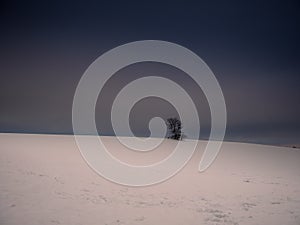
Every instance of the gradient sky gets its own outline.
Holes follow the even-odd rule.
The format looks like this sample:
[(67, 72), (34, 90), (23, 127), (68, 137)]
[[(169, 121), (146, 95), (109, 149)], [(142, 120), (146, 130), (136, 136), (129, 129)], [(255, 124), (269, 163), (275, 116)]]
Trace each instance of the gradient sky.
[[(227, 140), (274, 144), (300, 144), (300, 34), (300, 6), (299, 1), (286, 1), (164, 1), (124, 1), (107, 3), (82, 1), (1, 1), (0, 10), (1, 35), (0, 40), (0, 132), (72, 133), (72, 101), (76, 86), (85, 70), (98, 56), (114, 47), (132, 41), (152, 39), (169, 41), (185, 46), (199, 55), (209, 66), (216, 76), (223, 90), (228, 112)], [(202, 138), (208, 137), (210, 123), (209, 110), (203, 94), (187, 78), (174, 68), (156, 63), (146, 63), (125, 68), (114, 76), (114, 81), (106, 86), (105, 104), (97, 105), (97, 124), (101, 134), (112, 134), (111, 125), (100, 118), (108, 118), (109, 105), (115, 93), (128, 81), (137, 77), (138, 71), (164, 72), (171, 78), (177, 80), (198, 96), (195, 100), (203, 128)], [(147, 123), (152, 116), (158, 116), (151, 106), (159, 104), (163, 110), (160, 115), (166, 117), (176, 114), (170, 105), (158, 99), (149, 99), (138, 104), (133, 110), (133, 117), (136, 122), (132, 124), (133, 131), (139, 135), (147, 135)], [(143, 110), (148, 103), (147, 114)]]

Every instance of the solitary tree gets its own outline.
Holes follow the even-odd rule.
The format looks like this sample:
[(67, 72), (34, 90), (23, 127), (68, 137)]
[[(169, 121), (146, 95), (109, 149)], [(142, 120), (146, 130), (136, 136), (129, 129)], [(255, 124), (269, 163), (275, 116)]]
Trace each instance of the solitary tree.
[(174, 117), (175, 118), (168, 118), (166, 122), (166, 124), (168, 128), (169, 134), (168, 133), (168, 138), (176, 140), (180, 140), (182, 137), (182, 130), (181, 132), (182, 126), (181, 122), (178, 118)]

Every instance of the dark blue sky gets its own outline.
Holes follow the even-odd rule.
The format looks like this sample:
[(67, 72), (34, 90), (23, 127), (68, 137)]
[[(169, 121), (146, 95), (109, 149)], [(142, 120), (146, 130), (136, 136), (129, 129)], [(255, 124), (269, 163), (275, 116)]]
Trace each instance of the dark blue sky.
[[(177, 43), (190, 49), (196, 53), (208, 64), (215, 74), (223, 90), (228, 110), (228, 122), (227, 139), (231, 140), (278, 144), (291, 144), (300, 142), (300, 28), (300, 3), (296, 1), (146, 1), (126, 1), (105, 3), (100, 1), (89, 2), (63, 1), (1, 1), (0, 10), (1, 35), (0, 40), (0, 132), (72, 133), (71, 114), (72, 100), (77, 83), (85, 70), (93, 60), (109, 49), (128, 42), (149, 39), (158, 39)], [(195, 101), (202, 118), (203, 130), (203, 137), (207, 137), (209, 130), (209, 111), (200, 90), (198, 90), (174, 68), (169, 68), (170, 76), (184, 84), (201, 97)], [(141, 106), (137, 106), (133, 111), (141, 117), (135, 117), (139, 125), (132, 124), (137, 134), (148, 134), (141, 115), (148, 117), (157, 113), (147, 110), (150, 114), (144, 115)], [(111, 126), (103, 123), (100, 118), (107, 116), (108, 109), (101, 107), (96, 117), (102, 134), (111, 134)], [(107, 100), (113, 97), (113, 93), (121, 87), (123, 80), (116, 75), (117, 82), (107, 89)], [(136, 65), (136, 70), (149, 70), (164, 71), (163, 65)], [(119, 72), (127, 79), (133, 79), (134, 73), (132, 67)], [(161, 108), (167, 110), (161, 114), (166, 117), (172, 114), (170, 106), (166, 105)], [(151, 99), (150, 104), (165, 104)]]

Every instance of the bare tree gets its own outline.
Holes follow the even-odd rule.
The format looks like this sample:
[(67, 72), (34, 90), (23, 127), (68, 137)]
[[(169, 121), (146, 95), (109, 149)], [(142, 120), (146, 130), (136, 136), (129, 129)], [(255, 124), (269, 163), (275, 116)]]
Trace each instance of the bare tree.
[(178, 118), (174, 117), (175, 118), (168, 118), (166, 122), (166, 124), (168, 128), (169, 134), (168, 133), (168, 138), (176, 140), (181, 140), (182, 136), (182, 130), (181, 132), (182, 126), (181, 122)]

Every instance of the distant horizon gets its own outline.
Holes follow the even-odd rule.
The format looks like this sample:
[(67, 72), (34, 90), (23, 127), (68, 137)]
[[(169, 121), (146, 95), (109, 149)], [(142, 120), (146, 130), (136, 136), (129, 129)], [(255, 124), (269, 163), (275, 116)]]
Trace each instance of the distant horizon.
[[(240, 139), (228, 138), (225, 137), (222, 141), (227, 142), (239, 143), (252, 144), (265, 145), (272, 146), (285, 147), (296, 148), (300, 148), (300, 144), (299, 142), (289, 143), (280, 143), (264, 141), (257, 141), (244, 139)], [(16, 132), (12, 132), (9, 131), (5, 132), (0, 132), (0, 134), (19, 134), (38, 135), (57, 135), (57, 136), (61, 135), (74, 136), (74, 133), (61, 133), (47, 132), (49, 133), (43, 132), (25, 132), (27, 131), (21, 132), (22, 131)], [(113, 137), (117, 137), (116, 135), (110, 134), (101, 134), (97, 135), (91, 134), (81, 134), (79, 135), (96, 136)], [(203, 141), (207, 141), (210, 139), (208, 138), (200, 138), (196, 140)], [(145, 138), (149, 138), (146, 136), (136, 136), (134, 137)], [(160, 138), (167, 139), (167, 137), (153, 137), (156, 138)], [(122, 137), (132, 137), (134, 136), (130, 136), (122, 135)], [(211, 141), (218, 141), (220, 140), (215, 140), (211, 139)], [(189, 139), (188, 137), (185, 139)]]

